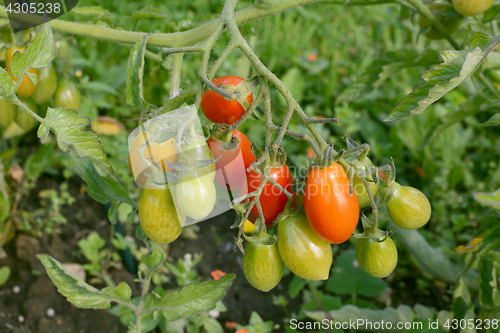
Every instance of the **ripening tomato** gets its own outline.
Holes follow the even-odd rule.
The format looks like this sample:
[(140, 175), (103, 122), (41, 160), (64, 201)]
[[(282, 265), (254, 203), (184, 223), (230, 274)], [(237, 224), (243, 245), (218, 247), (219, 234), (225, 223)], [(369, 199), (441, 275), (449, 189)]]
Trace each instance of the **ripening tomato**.
[[(460, 26), (462, 21), (461, 16), (454, 11), (452, 7), (449, 3), (434, 3), (429, 6), (430, 11), (443, 26), (448, 33), (452, 34), (456, 32)], [(431, 23), (425, 17), (421, 16), (419, 18), (419, 24), (420, 28), (429, 27), (425, 35), (428, 39), (435, 40), (440, 40), (446, 37), (438, 30), (433, 27)]]
[(176, 210), (173, 198), (168, 185), (159, 186), (148, 180), (145, 187), (142, 192), (139, 202), (139, 216), (140, 224), (145, 234), (153, 241), (160, 244), (167, 244), (173, 242), (180, 234), (185, 224), (186, 217), (182, 211)]
[(13, 104), (11, 104), (8, 100), (1, 96), (0, 97), (0, 126), (7, 128), (14, 119), (17, 112), (17, 106)]
[(62, 106), (67, 109), (73, 109), (79, 111), (81, 107), (81, 96), (80, 92), (74, 82), (68, 79), (64, 79), (59, 82), (56, 90), (54, 99), (56, 108), (58, 106)]
[[(226, 99), (213, 90), (208, 91), (210, 92), (203, 92), (201, 103), (201, 109), (205, 116), (212, 122), (220, 124), (234, 124), (244, 115), (245, 110), (237, 100), (230, 101)], [(213, 80), (212, 83), (217, 86), (226, 85), (236, 86), (245, 79), (235, 76), (222, 76)], [(248, 103), (251, 104), (254, 98), (251, 93), (247, 98)]]
[(323, 239), (331, 243), (336, 244), (345, 242), (353, 233), (357, 225), (359, 214), (359, 207), (356, 194), (349, 195), (349, 180), (343, 168), (338, 163), (334, 163), (332, 166), (322, 169), (316, 166), (311, 168), (309, 172), (306, 184), (304, 198), (304, 207), (307, 218), (313, 230)]
[(452, 0), (452, 4), (455, 10), (460, 14), (466, 16), (473, 16), (478, 15), (484, 12), (490, 8), (495, 0)]
[[(166, 160), (172, 164), (177, 163), (178, 158), (178, 154), (174, 144), (176, 139), (171, 139), (161, 143), (157, 143), (153, 141), (150, 141), (142, 153), (147, 160), (158, 162), (164, 171), (174, 172), (174, 170), (169, 167), (165, 161)], [(152, 135), (147, 135), (142, 131), (140, 131), (133, 141), (129, 149), (129, 169), (138, 184), (145, 184), (147, 178), (142, 171), (142, 162), (139, 158), (139, 148), (152, 138)]]
[[(16, 92), (20, 96), (26, 98), (30, 97), (35, 91), (36, 87), (31, 81), (26, 74), (22, 79), (21, 83)], [(6, 51), (5, 58), (6, 68), (8, 73), (13, 80), (17, 82), (18, 78), (16, 78), (12, 75), (11, 68), (10, 64), (14, 54), (18, 51), (24, 54), (25, 47), (18, 47), (14, 46), (7, 49)], [(27, 71), (38, 76), (38, 71), (32, 68)]]
[(332, 247), (330, 243), (322, 239), (312, 230), (306, 217), (303, 214), (299, 213), (294, 215), (289, 216), (278, 223), (278, 247), (281, 258), (285, 264), (296, 276), (309, 280), (324, 280), (328, 279), (333, 258)]
[(238, 146), (230, 150), (225, 150), (222, 143), (215, 140), (211, 137), (209, 138), (208, 143), (214, 159), (220, 158), (215, 164), (216, 168), (215, 183), (222, 187), (234, 191), (239, 191), (241, 195), (247, 193), (247, 189), (246, 170), (256, 158), (251, 151), (251, 143), (245, 135), (237, 129), (231, 133), (239, 140)]
[(207, 174), (200, 176), (196, 170), (179, 179), (175, 186), (176, 190), (176, 198), (178, 205), (187, 216), (193, 219), (198, 220), (205, 218), (210, 214), (215, 206), (216, 200), (216, 191), (212, 175)]
[(357, 240), (355, 250), (356, 258), (360, 266), (364, 271), (372, 276), (379, 278), (384, 278), (390, 275), (394, 270), (397, 264), (398, 258), (397, 249), (391, 238), (387, 237), (384, 241), (379, 243), (369, 238), (361, 238)]
[(243, 257), (243, 268), (244, 274), (247, 280), (252, 286), (261, 291), (266, 292), (271, 290), (280, 282), (284, 268), (284, 263), (280, 256), (277, 243), (270, 245), (266, 245), (256, 242), (248, 242), (245, 247), (245, 253)]
[(57, 87), (57, 74), (55, 69), (52, 64), (44, 68), (39, 69), (38, 83), (35, 91), (31, 97), (36, 104), (42, 104), (46, 103), (51, 99), (55, 92)]
[(393, 195), (387, 205), (387, 209), (389, 216), (394, 223), (401, 228), (410, 230), (419, 228), (426, 224), (429, 220), (431, 215), (431, 206), (427, 197), (419, 190), (409, 186), (402, 186), (395, 182), (392, 185), (393, 191)]
[[(283, 210), (288, 201), (288, 196), (268, 181), (264, 186), (264, 187), (259, 200), (262, 207), (265, 223), (267, 227), (271, 227), (278, 216)], [(285, 163), (281, 168), (275, 168), (271, 169), (270, 174), (271, 178), (275, 180), (280, 185), (285, 189), (290, 192), (292, 191), (293, 179), (288, 167)], [(263, 174), (258, 174), (253, 170), (247, 174), (248, 192), (252, 192), (258, 189), (263, 178)], [(259, 214), (256, 204), (252, 209), (249, 218), (250, 221), (255, 222)]]

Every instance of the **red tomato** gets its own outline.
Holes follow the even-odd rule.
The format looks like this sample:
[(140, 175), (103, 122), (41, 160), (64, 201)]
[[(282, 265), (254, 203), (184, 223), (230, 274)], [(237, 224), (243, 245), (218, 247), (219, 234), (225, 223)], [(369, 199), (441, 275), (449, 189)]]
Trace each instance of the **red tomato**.
[[(270, 182), (267, 182), (264, 186), (262, 193), (259, 200), (262, 207), (266, 226), (271, 227), (277, 217), (283, 210), (288, 201), (288, 197)], [(271, 169), (270, 175), (275, 181), (288, 191), (291, 192), (292, 190), (293, 179), (288, 167), (285, 163), (281, 168), (277, 168)], [(249, 193), (257, 190), (264, 175), (259, 174), (254, 171), (252, 171), (247, 174), (248, 190)], [(254, 206), (249, 217), (250, 221), (254, 222), (259, 215), (257, 206)]]
[(251, 143), (245, 135), (237, 129), (231, 133), (239, 140), (238, 146), (230, 150), (225, 150), (222, 143), (219, 142), (210, 137), (208, 143), (214, 159), (220, 158), (216, 163), (216, 168), (215, 183), (232, 191), (240, 191), (240, 195), (247, 193), (246, 178), (246, 170), (256, 158), (251, 151)]
[(352, 234), (356, 228), (359, 216), (359, 206), (355, 192), (351, 197), (349, 194), (349, 181), (343, 168), (338, 163), (334, 163), (332, 166), (322, 169), (318, 167), (312, 167), (309, 172), (305, 188), (304, 203), (304, 207), (307, 218), (312, 228), (318, 236), (331, 243), (336, 244), (345, 242)]
[[(201, 109), (205, 116), (212, 122), (220, 124), (234, 124), (244, 115), (245, 109), (241, 106), (239, 102), (235, 100), (231, 101), (227, 100), (212, 89), (208, 92), (203, 92), (201, 103)], [(218, 87), (221, 85), (229, 85), (236, 86), (245, 79), (235, 76), (222, 76), (213, 80), (212, 83)], [(253, 100), (252, 93), (247, 97), (247, 101), (251, 104)]]

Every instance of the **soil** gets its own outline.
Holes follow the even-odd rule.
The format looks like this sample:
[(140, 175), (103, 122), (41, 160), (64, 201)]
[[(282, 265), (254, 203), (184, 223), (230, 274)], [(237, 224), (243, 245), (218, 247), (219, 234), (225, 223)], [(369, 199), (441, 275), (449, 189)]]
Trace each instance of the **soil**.
[[(70, 194), (77, 199), (75, 204), (63, 208), (62, 213), (68, 220), (67, 224), (62, 226), (60, 234), (49, 235), (45, 234), (40, 238), (18, 233), (14, 239), (4, 246), (7, 256), (0, 260), (0, 267), (7, 265), (11, 268), (11, 275), (7, 282), (0, 288), (0, 333), (11, 333), (46, 332), (67, 333), (102, 332), (111, 333), (128, 331), (118, 318), (105, 310), (81, 309), (75, 307), (59, 294), (36, 255), (46, 253), (63, 263), (86, 263), (85, 258), (74, 256), (78, 251), (77, 241), (88, 235), (91, 231), (96, 231), (105, 239), (109, 238), (111, 225), (107, 220), (105, 207), (92, 199), (85, 193), (79, 193), (83, 183), (76, 178), (70, 185)], [(247, 324), (252, 311), (256, 311), (265, 320), (272, 320), (278, 325), (277, 318), (286, 318), (282, 308), (272, 304), (272, 295), (284, 294), (291, 276), (287, 277), (271, 292), (262, 293), (250, 286), (244, 277), (242, 269), (242, 255), (235, 247), (233, 238), (236, 234), (235, 230), (229, 228), (234, 220), (234, 213), (231, 211), (199, 224), (197, 239), (179, 239), (171, 245), (169, 252), (169, 261), (175, 263), (187, 253), (196, 254), (203, 253), (203, 258), (196, 268), (202, 281), (212, 280), (211, 272), (217, 269), (227, 273), (235, 273), (237, 277), (223, 301), (229, 311), (220, 313), (219, 321), (223, 324), (227, 321)], [(133, 296), (139, 295), (139, 284), (133, 281), (137, 276), (124, 269), (110, 269), (110, 274), (115, 283), (126, 282), (132, 288)], [(38, 201), (36, 195), (41, 189), (58, 188), (58, 182), (52, 178), (42, 177), (32, 195), (20, 208), (25, 210), (35, 208)], [(289, 309), (299, 305), (289, 304)], [(93, 285), (101, 289), (104, 285)], [(78, 219), (71, 219), (75, 216), (82, 216)], [(167, 284), (166, 288), (173, 288)]]

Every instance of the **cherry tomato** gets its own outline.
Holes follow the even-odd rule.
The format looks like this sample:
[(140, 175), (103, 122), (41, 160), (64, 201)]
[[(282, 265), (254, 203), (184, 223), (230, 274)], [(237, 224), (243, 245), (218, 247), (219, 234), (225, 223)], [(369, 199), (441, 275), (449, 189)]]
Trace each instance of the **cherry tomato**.
[[(21, 83), (16, 92), (20, 96), (26, 98), (30, 97), (35, 91), (36, 87), (31, 81), (26, 74), (22, 79)], [(24, 53), (25, 47), (11, 47), (6, 50), (5, 59), (6, 67), (7, 71), (12, 79), (17, 82), (18, 79), (14, 77), (11, 72), (11, 68), (10, 64), (13, 56), (17, 51)], [(32, 68), (27, 71), (35, 74), (38, 76), (38, 71)]]
[(278, 247), (281, 258), (287, 267), (297, 276), (309, 280), (324, 280), (328, 279), (333, 257), (332, 248), (330, 243), (322, 239), (312, 230), (306, 217), (299, 213), (294, 215), (289, 216), (278, 223)]
[(57, 87), (57, 74), (55, 69), (52, 63), (50, 66), (43, 68), (39, 69), (38, 83), (35, 91), (31, 97), (36, 104), (42, 104), (46, 103), (51, 99), (55, 92)]
[(397, 264), (398, 258), (397, 250), (392, 239), (388, 237), (383, 242), (379, 243), (369, 238), (361, 238), (357, 240), (355, 251), (357, 260), (360, 266), (364, 271), (372, 276), (379, 278), (384, 278), (390, 275), (394, 270)]
[(215, 206), (216, 200), (216, 191), (212, 176), (210, 174), (201, 176), (198, 175), (196, 171), (192, 171), (191, 173), (179, 179), (176, 186), (176, 197), (178, 205), (187, 216), (193, 219), (198, 220), (205, 218), (210, 214)]
[[(462, 21), (460, 16), (454, 11), (449, 3), (434, 3), (429, 6), (429, 9), (439, 22), (444, 26), (445, 30), (451, 34), (455, 33), (458, 29)], [(421, 16), (419, 18), (419, 25), (421, 28), (425, 27), (429, 27), (425, 35), (428, 39), (435, 40), (439, 40), (445, 38), (443, 34), (433, 27), (431, 23), (425, 17)]]
[[(173, 172), (174, 170), (169, 167), (165, 161), (166, 160), (173, 164), (177, 163), (178, 157), (177, 151), (174, 144), (176, 139), (171, 139), (159, 144), (151, 140), (143, 151), (143, 156), (148, 160), (158, 162), (162, 167), (163, 171)], [(142, 131), (140, 131), (131, 144), (129, 151), (129, 167), (131, 174), (135, 177), (138, 184), (145, 184), (147, 178), (142, 171), (142, 162), (138, 157), (139, 148), (152, 138), (152, 135), (147, 135)], [(147, 171), (150, 168), (146, 168)]]
[(17, 106), (13, 104), (12, 104), (6, 99), (0, 96), (0, 108), (1, 112), (0, 119), (0, 126), (7, 128), (14, 119), (17, 112)]
[[(245, 110), (237, 100), (230, 101), (226, 99), (213, 90), (208, 91), (210, 92), (203, 92), (201, 103), (201, 109), (205, 116), (212, 122), (222, 124), (234, 124), (244, 115)], [(217, 86), (224, 85), (229, 85), (236, 86), (245, 79), (235, 76), (222, 76), (213, 80), (212, 83)], [(252, 104), (253, 98), (252, 93), (247, 98), (248, 103)]]
[[(264, 187), (259, 200), (262, 207), (265, 223), (267, 227), (271, 227), (278, 216), (283, 210), (288, 201), (287, 195), (281, 191), (271, 183), (267, 181)], [(271, 178), (275, 180), (280, 185), (285, 189), (290, 192), (292, 191), (293, 179), (288, 167), (285, 163), (281, 168), (275, 168), (271, 169), (270, 174)], [(257, 190), (263, 178), (263, 174), (258, 174), (253, 170), (247, 174), (248, 191), (249, 193)], [(256, 204), (252, 209), (249, 218), (250, 221), (255, 222), (259, 214)]]
[(392, 184), (393, 190), (393, 196), (387, 204), (387, 211), (392, 221), (401, 228), (410, 230), (419, 228), (426, 224), (429, 220), (431, 215), (431, 206), (429, 201), (425, 195), (419, 190), (409, 186), (402, 186), (395, 182)]
[(140, 224), (145, 234), (153, 241), (160, 244), (167, 244), (173, 242), (180, 234), (185, 224), (186, 217), (182, 211), (176, 209), (172, 195), (168, 185), (159, 186), (149, 180), (142, 192), (139, 203), (139, 216)]
[(352, 234), (356, 228), (359, 216), (359, 207), (356, 194), (349, 195), (349, 181), (344, 170), (337, 162), (330, 166), (321, 170), (318, 166), (310, 168), (305, 188), (304, 203), (304, 207), (307, 218), (313, 230), (323, 239), (331, 243), (336, 244), (345, 242)]
[(452, 0), (452, 4), (455, 10), (460, 14), (466, 16), (473, 16), (478, 15), (484, 12), (490, 8), (495, 0)]
[(62, 106), (68, 109), (73, 109), (79, 111), (81, 107), (81, 95), (74, 82), (68, 79), (64, 79), (59, 82), (56, 90), (54, 100), (55, 98), (55, 106)]
[(244, 274), (247, 280), (252, 286), (261, 291), (266, 292), (272, 289), (280, 282), (284, 268), (284, 263), (280, 256), (277, 243), (270, 245), (266, 245), (255, 242), (248, 242), (245, 247), (245, 253), (243, 257), (243, 268)]
[(247, 193), (246, 170), (256, 158), (251, 151), (251, 143), (245, 135), (237, 129), (231, 133), (239, 140), (238, 146), (230, 150), (225, 150), (222, 143), (217, 141), (210, 137), (208, 141), (214, 159), (220, 158), (215, 164), (216, 168), (215, 183), (232, 191), (239, 191), (241, 195)]

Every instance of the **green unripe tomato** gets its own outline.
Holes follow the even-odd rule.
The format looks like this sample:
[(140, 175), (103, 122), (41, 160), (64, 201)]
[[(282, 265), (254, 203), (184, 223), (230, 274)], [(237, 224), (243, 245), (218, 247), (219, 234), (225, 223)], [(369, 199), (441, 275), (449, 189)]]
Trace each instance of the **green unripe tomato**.
[[(24, 131), (28, 131), (34, 127), (37, 123), (37, 120), (23, 110), (22, 110), (18, 108), (15, 117), (15, 121)], [(38, 108), (36, 104), (30, 99), (21, 99), (22, 102), (33, 112), (38, 114)]]
[(199, 177), (195, 171), (186, 176), (180, 178), (176, 186), (176, 197), (178, 205), (186, 215), (196, 220), (202, 219), (208, 216), (212, 211), (215, 206), (216, 200), (216, 190), (213, 178), (210, 174)]
[[(190, 144), (186, 144), (182, 145), (183, 152), (189, 157), (194, 160), (204, 160), (213, 159), (213, 155), (206, 142), (202, 139), (196, 140)], [(210, 174), (212, 180), (215, 179), (215, 162), (207, 165), (202, 168), (197, 170), (198, 175), (205, 175)]]
[(81, 107), (81, 95), (74, 82), (68, 79), (64, 79), (59, 82), (55, 95), (55, 107), (62, 106), (68, 109), (74, 109), (79, 111)]
[(12, 104), (6, 99), (0, 96), (0, 126), (7, 128), (9, 125), (14, 119), (18, 109), (16, 105)]
[(490, 8), (495, 0), (452, 0), (452, 4), (457, 13), (466, 16), (473, 16), (478, 15), (484, 12)]
[(486, 72), (487, 75), (493, 80), (498, 83), (499, 81), (500, 83), (500, 69), (488, 69)]
[(324, 280), (328, 279), (333, 257), (331, 244), (318, 236), (310, 226), (308, 221), (305, 215), (299, 213), (290, 216), (278, 223), (278, 247), (281, 258), (287, 267), (297, 276), (307, 280)]
[(357, 260), (360, 266), (364, 271), (372, 276), (379, 278), (384, 278), (390, 275), (394, 270), (397, 264), (398, 258), (397, 250), (391, 238), (387, 237), (383, 242), (379, 243), (369, 238), (361, 238), (357, 240), (355, 251)]
[[(358, 200), (359, 208), (367, 207), (371, 203), (368, 195), (368, 191), (367, 191), (362, 178), (355, 176), (353, 178), (353, 189), (356, 194), (357, 200)], [(374, 199), (378, 192), (379, 186), (379, 182), (374, 182), (368, 181), (369, 188)], [(373, 180), (375, 176), (371, 175), (366, 178), (372, 180)], [(363, 167), (362, 172), (368, 171), (367, 167)], [(374, 170), (373, 162), (369, 161), (369, 162)]]
[(175, 207), (174, 200), (168, 185), (159, 186), (148, 180), (145, 187), (142, 192), (139, 202), (139, 218), (141, 227), (146, 235), (155, 242), (161, 244), (167, 244), (172, 242), (179, 237), (185, 223), (186, 217), (182, 211), (177, 211)]
[[(451, 34), (455, 33), (458, 29), (461, 23), (461, 17), (453, 10), (452, 6), (448, 3), (434, 3), (429, 6), (429, 9), (439, 22), (444, 26), (445, 30)], [(434, 40), (439, 40), (445, 37), (436, 29), (432, 25), (425, 17), (421, 16), (419, 18), (419, 26), (422, 28), (427, 27), (431, 27), (424, 35), (429, 39)]]
[(42, 104), (46, 103), (51, 99), (55, 92), (57, 87), (57, 74), (55, 69), (52, 63), (50, 66), (40, 69), (39, 68), (38, 82), (37, 87), (35, 91), (31, 97), (36, 104)]
[(68, 48), (68, 44), (67, 40), (64, 39), (60, 41), (55, 42), (57, 58), (65, 58), (67, 54)]
[(277, 243), (270, 245), (266, 245), (255, 242), (248, 242), (245, 247), (245, 253), (243, 257), (243, 269), (246, 279), (252, 286), (261, 291), (266, 292), (272, 289), (280, 282), (284, 268), (284, 263), (280, 256)]
[(387, 204), (387, 211), (392, 221), (401, 228), (410, 230), (419, 228), (426, 224), (429, 220), (431, 215), (431, 206), (429, 201), (425, 195), (419, 190), (409, 186), (402, 186), (395, 182), (392, 184), (393, 190), (393, 196)]

